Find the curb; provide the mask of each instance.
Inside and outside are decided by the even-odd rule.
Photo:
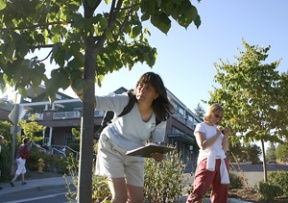
[[[29,191],[33,191],[38,192],[36,191],[41,191],[53,188],[62,188],[67,186],[65,178],[61,177],[57,177],[53,178],[38,179],[27,181],[27,185],[23,186],[19,184],[19,181],[15,183],[15,187],[11,187],[9,183],[0,184],[3,188],[0,192],[0,196],[5,195],[13,194],[16,195],[25,192]],[[229,198],[227,203],[254,203],[237,199],[233,198]],[[178,203],[186,203],[187,197],[188,196],[180,196],[178,200]],[[211,203],[210,198],[205,198],[203,203]],[[72,179],[71,176],[67,176],[69,182],[71,183]]]
[[[254,202],[245,201],[233,198],[228,198],[228,203],[252,203]],[[186,203],[187,197],[188,196],[183,196],[179,198],[179,203]],[[203,203],[211,203],[210,198],[205,198]]]

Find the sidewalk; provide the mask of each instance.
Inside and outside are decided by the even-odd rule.
[[[33,191],[37,192],[38,191],[47,190],[53,188],[62,188],[66,186],[66,181],[62,176],[60,177],[56,177],[44,178],[28,180],[26,185],[21,185],[21,182],[19,178],[19,181],[15,182],[15,187],[11,187],[10,183],[2,183],[1,185],[3,189],[1,190],[0,191],[0,196],[5,194],[9,194],[12,193],[16,195],[21,192],[21,193],[29,191]],[[228,200],[228,203],[250,203],[232,198]],[[179,198],[179,203],[185,203],[187,198],[187,196],[183,196]],[[210,203],[210,201],[207,197],[204,202],[205,203]],[[71,183],[71,177],[68,176],[67,178]],[[188,173],[184,175],[188,176]]]
[[[46,178],[27,180],[26,182],[28,183],[25,185],[21,185],[21,178],[18,178],[18,181],[15,182],[15,187],[12,187],[9,182],[7,183],[1,183],[1,185],[3,189],[1,190],[0,191],[0,196],[4,194],[9,194],[11,193],[16,194],[21,192],[21,193],[29,191],[37,191],[44,190],[52,188],[62,188],[66,186],[66,180],[62,177],[52,177],[50,178]],[[71,181],[71,177],[67,177],[69,181]]]

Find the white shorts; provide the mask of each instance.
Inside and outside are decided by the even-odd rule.
[[[17,167],[16,174],[18,175],[26,173],[26,166],[25,168],[26,159],[22,159],[21,157],[17,159],[16,158]]]
[[[125,156],[126,150],[113,143],[106,135],[102,134],[98,142],[98,152],[96,162],[96,169],[95,174],[97,175],[104,176],[110,178],[120,178],[124,177],[126,179],[126,183],[133,186],[144,187],[144,158],[141,157]]]

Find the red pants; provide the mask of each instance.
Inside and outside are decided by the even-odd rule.
[[[200,203],[204,202],[204,198],[206,193],[212,184],[212,190],[210,194],[211,203],[227,203],[228,201],[228,191],[229,185],[227,184],[221,184],[220,168],[221,160],[222,159],[216,159],[215,171],[210,171],[206,169],[206,167],[207,159],[203,159],[198,165],[195,174],[193,186],[194,185],[193,191],[188,197],[186,203]],[[228,161],[226,157],[225,159],[225,163],[228,171],[229,171]]]

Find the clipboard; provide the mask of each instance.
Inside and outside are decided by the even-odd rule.
[[[130,150],[126,152],[126,156],[136,156],[140,157],[153,158],[149,155],[152,153],[159,153],[164,154],[174,150],[176,150],[177,149],[173,147],[169,147],[161,145],[159,145],[154,143],[150,143],[145,146],[137,148],[133,150]]]

